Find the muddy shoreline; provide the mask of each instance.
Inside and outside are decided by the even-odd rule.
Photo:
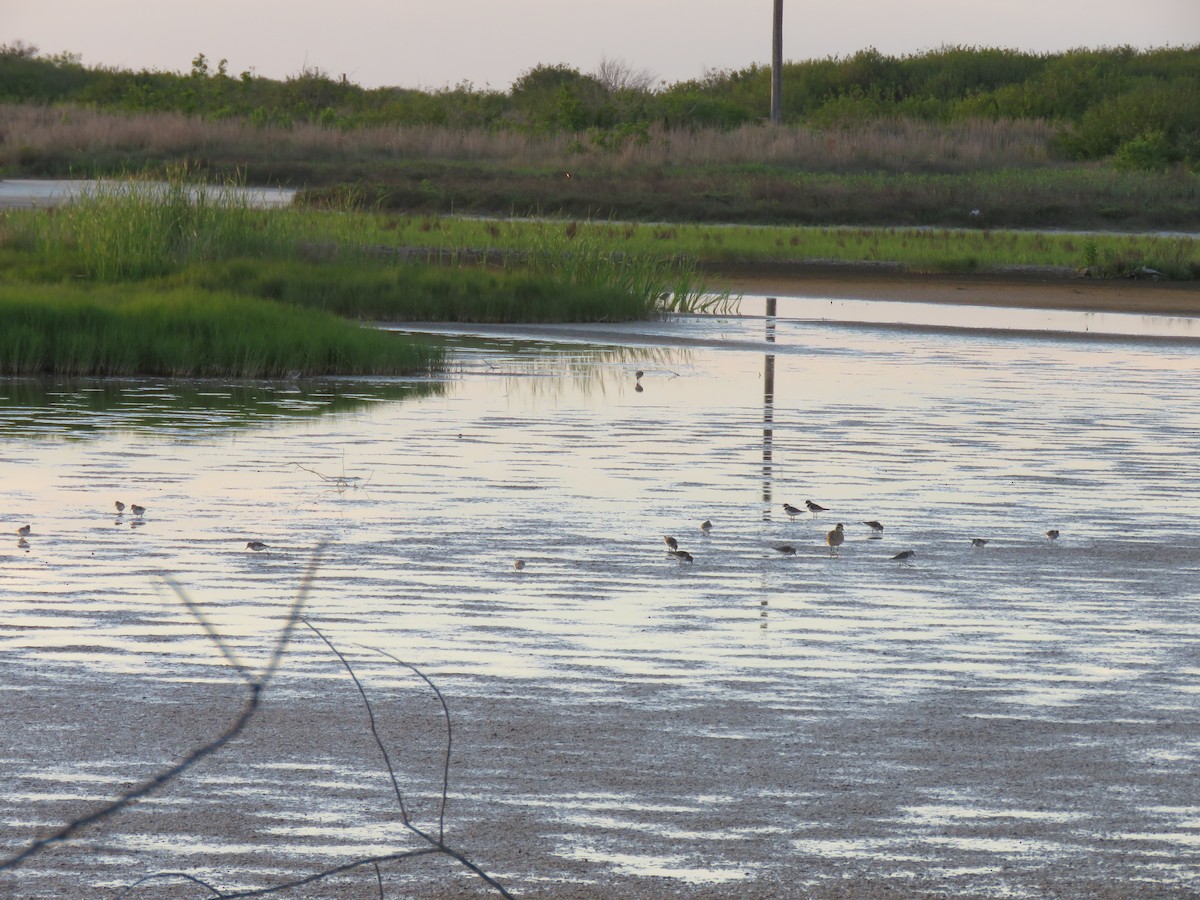
[[[795,263],[771,265],[721,265],[706,272],[714,287],[740,294],[768,296],[797,296],[1039,309],[1052,309],[1179,316],[1200,316],[1200,281],[1184,282],[1124,279],[1106,280],[1078,276],[1068,271],[1024,270],[968,275],[908,274],[887,266],[871,266]]]

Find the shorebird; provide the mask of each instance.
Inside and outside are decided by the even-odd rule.
[[[640,369],[635,371],[635,379],[640,380],[644,376],[644,372]]]
[[[827,511],[827,508],[820,505],[810,500],[806,500],[805,504],[808,510],[815,515],[817,512]]]
[[[699,526],[702,533],[708,534],[711,530],[713,526],[710,520],[706,520]]]
[[[516,559],[513,564],[513,566],[516,571],[520,571],[524,569],[526,564],[524,560],[520,559]]]
[[[125,505],[122,501],[118,500],[113,504],[118,515],[124,512],[125,508]]]
[[[890,558],[894,561],[899,561],[902,565],[907,563],[912,559],[915,554],[915,551],[909,550],[904,550]]]
[[[674,549],[667,552],[677,558],[681,564],[685,562],[689,563],[693,563],[693,557],[689,552],[682,550]]]
[[[839,523],[835,528],[827,533],[826,541],[830,548],[830,555],[834,555],[838,552],[837,549],[844,541],[844,525]]]
[[[131,504],[129,508],[132,514],[139,517],[145,513],[145,507],[135,504]]]
[[[788,503],[783,503],[782,508],[789,517],[793,519],[802,512],[800,509],[793,506]]]
[[[678,540],[671,536],[664,536],[663,539],[664,543],[668,546],[670,552],[678,550]]]
[[[263,542],[255,540],[256,541],[251,541],[246,544],[246,548],[258,552],[267,549],[268,545]]]
[[[23,538],[27,536],[31,533],[31,526],[27,524],[19,527],[16,532],[19,536]]]
[[[873,520],[865,521],[862,523],[866,525],[874,532],[879,533],[884,532],[884,526],[879,521]]]
[[[773,549],[784,555],[795,555],[796,549],[792,545],[784,544],[774,545]]]
[[[988,540],[980,538],[972,538],[971,541],[972,546],[976,548],[981,548],[985,546],[988,542]]]
[[[1053,541],[1057,539],[1060,534],[1059,530],[1055,529],[1050,529],[1044,533],[1049,541]]]

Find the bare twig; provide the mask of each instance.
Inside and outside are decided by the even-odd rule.
[[[363,686],[342,653],[309,621],[303,620],[339,658],[354,682],[366,709],[372,733],[384,759],[400,804],[403,824],[416,835],[430,844],[432,848],[451,857],[478,876],[507,900],[512,900],[512,895],[497,881],[462,853],[444,843],[444,820],[448,791],[450,750],[452,734],[448,707],[442,694],[429,678],[416,667],[382,650],[375,651],[415,673],[432,689],[442,705],[447,729],[447,744],[444,760],[442,802],[438,838],[434,838],[413,824],[404,808],[402,795],[389,756],[375,725],[375,717]]]
[[[374,739],[380,750],[397,798],[403,825],[425,840],[431,840],[426,834],[413,825],[406,809],[402,791],[388,752],[378,731],[373,710],[361,682],[344,656],[327,637],[308,620],[304,619],[304,624],[316,634],[339,659],[354,683],[364,704],[368,718],[368,723]]]
[[[376,726],[374,713],[364,688],[345,656],[312,624],[301,616],[325,544],[317,547],[263,671],[256,678],[180,585],[168,578],[168,583],[227,661],[247,685],[250,694],[235,720],[223,733],[147,781],[91,813],[72,820],[47,837],[39,839],[14,856],[0,862],[0,871],[14,868],[52,844],[68,840],[81,829],[100,822],[174,780],[194,764],[221,749],[243,731],[258,708],[264,692],[280,664],[298,621],[303,621],[339,659],[356,685],[367,713],[373,737],[382,754],[400,806],[403,825],[428,845],[410,850],[359,859],[272,886],[226,893],[201,879],[183,872],[158,872],[139,879],[123,889],[117,898],[125,897],[140,886],[156,880],[182,879],[205,889],[221,900],[266,896],[310,884],[368,865],[373,867],[381,900],[385,896],[380,864],[440,853],[452,857],[498,892],[501,897],[512,900],[512,894],[461,852],[444,844],[452,736],[449,708],[442,693],[421,670],[385,651],[375,651],[417,674],[432,690],[441,704],[447,729],[438,833],[436,839],[415,825],[409,817],[392,762]]]
[[[421,670],[385,651],[374,648],[368,648],[388,658],[411,671],[421,678],[433,692],[441,704],[446,725],[446,744],[443,761],[442,793],[439,820],[439,842],[444,840],[446,810],[448,803],[448,791],[450,763],[452,746],[452,732],[449,708],[441,692],[436,686]]]
[[[178,598],[186,607],[220,651],[226,660],[239,674],[247,684],[252,684],[254,680],[250,671],[240,660],[211,623],[198,605],[194,603],[184,588],[180,585],[170,576],[165,576],[166,581]]]
[[[342,474],[335,476],[326,475],[315,469],[296,462],[291,463],[304,471],[317,476],[322,481],[335,485],[334,490],[340,493],[348,489],[361,489],[368,484],[373,476],[373,472],[364,480],[358,476],[346,476],[345,471],[344,453],[343,455],[342,466]]]
[[[48,836],[37,840],[11,857],[0,861],[0,871],[12,869],[54,844],[68,840],[81,829],[104,820],[168,784],[201,760],[218,751],[240,734],[258,709],[263,690],[276,670],[307,597],[318,560],[324,548],[324,544],[317,547],[271,656],[263,672],[257,679],[248,682],[249,694],[242,709],[231,725],[215,739],[195,749],[180,761],[115,799],[93,811],[68,822]],[[201,621],[224,653],[245,680],[246,670],[233,660],[218,635]]]

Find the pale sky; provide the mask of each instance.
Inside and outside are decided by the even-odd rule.
[[[565,64],[592,73],[603,58],[622,61],[635,70],[648,70],[669,83],[700,77],[708,70],[769,64],[772,0],[347,0],[316,2],[305,0],[0,0],[0,44],[20,40],[38,47],[46,55],[64,51],[81,54],[84,65],[186,72],[195,54],[203,52],[213,63],[226,57],[231,75],[249,68],[262,77],[285,78],[308,66],[368,87],[385,85],[431,89],[464,82],[505,91],[517,77],[537,64]],[[944,45],[1010,48],[1038,52],[1121,45],[1143,48],[1200,44],[1200,0],[785,0],[784,56],[788,61],[847,55],[871,46],[888,55],[917,53]]]

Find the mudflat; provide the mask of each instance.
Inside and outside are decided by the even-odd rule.
[[[1200,281],[1155,281],[1148,278],[1121,278],[1117,280],[1076,276],[1067,272],[1020,271],[974,275],[912,275],[892,269],[853,265],[770,264],[766,265],[722,266],[707,273],[714,286],[734,293],[773,296],[823,296],[843,300],[888,300],[969,306],[1003,306],[1033,310],[1068,310],[1140,313],[1149,316],[1200,316]]]
[[[714,286],[734,293],[773,296],[796,296],[1045,309],[1052,309],[1176,316],[1200,316],[1200,280],[1187,282],[1143,279],[1110,280],[1076,276],[1067,272],[1020,271],[967,275],[909,274],[883,268],[856,266],[784,264],[777,265],[725,266],[707,273]]]

